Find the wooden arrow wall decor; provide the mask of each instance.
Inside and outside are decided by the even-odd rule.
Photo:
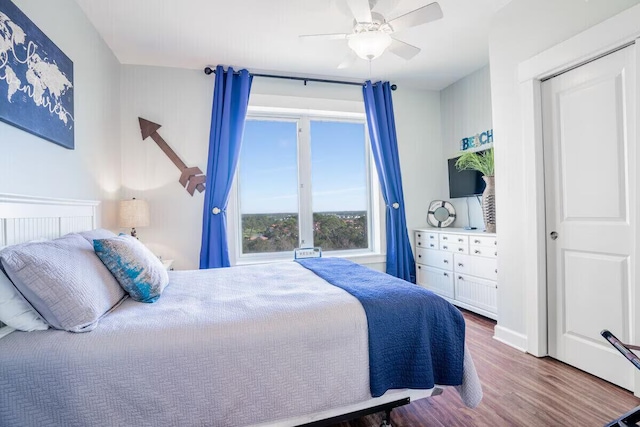
[[[178,168],[182,172],[179,180],[180,184],[185,187],[192,197],[196,189],[201,193],[205,190],[206,177],[198,167],[188,167],[169,146],[159,134],[157,130],[162,126],[140,117],[139,122],[143,140],[150,136],[155,141],[160,148]]]

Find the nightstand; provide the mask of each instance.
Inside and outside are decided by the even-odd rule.
[[[172,259],[163,259],[161,261],[166,270],[171,271],[173,270],[173,267],[172,267],[174,260]]]

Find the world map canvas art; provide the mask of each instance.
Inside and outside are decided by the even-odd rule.
[[[73,63],[28,17],[9,0],[0,0],[0,120],[69,149],[74,149],[74,126]]]

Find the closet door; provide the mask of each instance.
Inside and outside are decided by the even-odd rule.
[[[546,81],[542,85],[547,237],[549,352],[550,356],[628,389],[633,390],[633,366],[600,336],[600,330],[608,329],[624,342],[630,342],[634,316],[630,309],[636,286],[635,271],[636,198],[635,95],[635,49],[631,46],[598,59]]]

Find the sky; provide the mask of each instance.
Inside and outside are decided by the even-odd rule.
[[[240,209],[242,214],[265,213],[293,213],[298,211],[298,182],[297,159],[298,154],[297,125],[295,121],[248,120],[246,122],[239,164]],[[365,128],[363,123],[311,121],[311,162],[313,208],[313,212],[346,211],[359,211],[366,210]]]

